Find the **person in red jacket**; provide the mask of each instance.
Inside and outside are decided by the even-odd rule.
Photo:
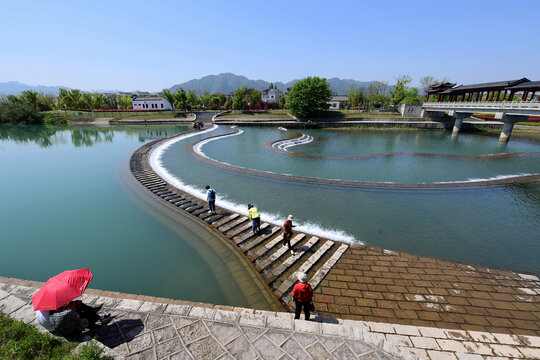
[[[310,310],[313,291],[311,287],[307,282],[307,276],[305,272],[300,272],[296,275],[299,281],[294,287],[292,292],[292,296],[294,300],[296,305],[295,314],[295,319],[299,319],[302,308],[303,306],[305,315],[305,320],[310,320]]]

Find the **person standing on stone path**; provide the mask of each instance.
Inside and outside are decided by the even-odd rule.
[[[210,210],[208,211],[213,214],[216,214],[215,207],[216,195],[216,191],[213,189],[208,185],[204,188],[207,190],[207,199],[209,206]]]
[[[291,245],[290,241],[293,235],[292,228],[296,226],[292,224],[293,216],[294,215],[288,215],[288,217],[285,221],[283,225],[283,246],[287,246],[293,256],[294,254],[294,250]]]
[[[258,209],[253,205],[252,204],[248,204],[248,215],[250,220],[251,218],[252,222],[252,232],[255,233],[260,231],[260,213]]]
[[[302,272],[298,272],[297,277],[299,282],[295,284],[292,292],[292,296],[296,306],[295,313],[295,319],[299,319],[302,308],[303,306],[305,315],[305,320],[310,320],[310,312],[312,309],[312,303],[313,291],[311,287],[307,282],[307,277],[306,273]]]

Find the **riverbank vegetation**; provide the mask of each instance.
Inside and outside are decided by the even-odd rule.
[[[110,359],[104,355],[102,350],[94,344],[90,343],[83,345],[79,352],[73,350],[80,344],[76,342],[70,342],[46,333],[42,333],[32,326],[12,319],[0,312],[0,359],[52,359],[75,360],[91,360]]]

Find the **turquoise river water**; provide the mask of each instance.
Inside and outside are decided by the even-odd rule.
[[[271,309],[271,305],[257,289],[252,272],[242,266],[237,253],[223,246],[223,241],[185,216],[165,213],[152,203],[153,199],[135,184],[128,167],[130,155],[146,141],[183,131],[186,127],[88,127],[0,126],[0,276],[4,276],[43,281],[64,270],[89,267],[94,275],[91,287],[114,291],[229,305]]]

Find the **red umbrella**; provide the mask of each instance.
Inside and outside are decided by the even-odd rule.
[[[65,271],[49,279],[32,298],[34,310],[55,310],[68,303],[72,300],[82,295],[93,277],[89,269],[80,269],[78,270]]]

